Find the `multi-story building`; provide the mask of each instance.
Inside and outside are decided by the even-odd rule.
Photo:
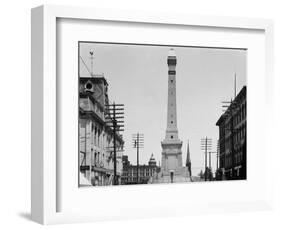
[[[152,154],[149,160],[148,165],[139,165],[139,167],[136,166],[138,165],[131,165],[128,159],[128,156],[123,155],[125,156],[122,157],[123,161],[123,163],[122,184],[144,184],[149,183],[150,180],[160,172],[160,168],[157,164],[153,154]],[[139,173],[139,177],[137,177],[137,170]],[[138,179],[139,181],[136,180]]]
[[[216,124],[219,128],[219,169],[217,174],[217,178],[230,180],[233,179],[246,179],[246,159],[247,155],[246,154],[247,150],[246,145],[246,133],[247,127],[246,120],[246,86],[244,86],[239,93],[230,104],[225,112],[221,116],[218,120]]]
[[[85,185],[85,179],[93,186],[109,185],[113,184],[114,170],[114,162],[113,145],[114,133],[108,122],[110,118],[106,108],[109,103],[108,94],[108,84],[103,75],[94,75],[91,77],[80,78],[79,93],[79,148],[80,146],[79,155],[79,164],[80,168],[79,185],[81,186]],[[121,135],[119,133],[115,134],[117,150],[117,162],[116,171],[118,183],[121,184],[122,160],[122,151],[124,142]]]

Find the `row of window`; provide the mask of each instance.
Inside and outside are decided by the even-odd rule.
[[[239,109],[239,110],[235,115],[233,121],[234,126],[235,126],[240,123],[240,122],[246,118],[246,103],[244,104],[242,104]]]
[[[113,160],[110,147],[113,146],[113,136],[100,128],[102,127],[91,120],[81,119],[80,122],[80,127],[79,131],[80,139],[80,151],[86,153],[87,159],[91,159],[91,165],[97,167],[111,169],[113,168]],[[118,158],[117,163],[117,171],[120,171],[122,167],[122,164]],[[121,143],[117,142],[117,150],[122,149]],[[80,164],[82,165],[86,164],[82,158],[80,160]]]
[[[154,170],[148,170],[144,171],[140,171],[139,174],[140,175],[145,175],[143,174],[149,175],[154,173],[156,171]],[[137,172],[135,171],[131,172],[133,171],[125,172],[124,170],[124,175],[129,175],[136,176],[137,174]]]
[[[236,154],[235,157],[235,161],[236,165],[240,164],[242,161],[242,152],[240,152]]]
[[[234,134],[234,143],[240,142],[242,140],[246,137],[246,128],[244,127],[242,128],[241,128],[237,130],[236,131]]]
[[[137,177],[123,177],[122,180],[124,182],[137,182]],[[149,178],[140,177],[139,180],[139,181],[146,180]]]
[[[232,157],[230,154],[227,156],[223,156],[225,157],[220,158],[220,167],[224,168],[228,168],[233,166],[232,163]],[[243,160],[243,153],[241,152],[239,152],[234,155],[234,161],[235,165],[240,165]]]
[[[86,130],[85,125],[86,122],[82,122],[81,120],[80,125],[80,148],[84,146],[90,142],[92,146],[95,146],[102,149],[105,149],[111,146],[113,146],[113,136],[106,133],[100,129],[98,125],[94,124],[94,122],[92,122],[91,127],[91,131],[89,132]],[[123,147],[120,145],[121,144],[117,142],[118,145],[117,150],[121,149]],[[88,121],[87,124],[89,124]],[[85,142],[86,139],[86,143]]]

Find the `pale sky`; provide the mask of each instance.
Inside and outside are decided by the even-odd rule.
[[[94,74],[103,73],[109,84],[108,94],[111,102],[125,104],[125,130],[123,134],[125,145],[124,155],[128,155],[131,163],[136,164],[136,149],[132,148],[131,134],[139,132],[144,134],[144,148],[140,150],[140,164],[147,164],[152,152],[158,164],[161,160],[161,142],[165,136],[167,113],[168,81],[168,74],[167,57],[170,48],[174,48],[177,58],[176,76],[177,92],[177,120],[179,137],[183,142],[182,151],[184,165],[186,160],[187,140],[189,140],[193,176],[197,175],[204,166],[204,155],[200,145],[200,139],[207,136],[212,139],[213,147],[212,151],[216,151],[218,136],[218,128],[215,124],[222,113],[222,101],[230,100],[234,95],[234,78],[235,72],[237,77],[237,94],[246,83],[246,67],[247,51],[243,50],[188,47],[157,46],[92,43],[80,43],[80,55],[84,60],[89,68],[91,68],[89,51],[94,51]],[[89,77],[90,75],[84,65],[80,62],[80,77]],[[212,159],[213,172],[216,168],[216,158],[214,153]]]

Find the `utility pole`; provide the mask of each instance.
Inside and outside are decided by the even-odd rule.
[[[233,114],[234,110],[235,102],[234,103],[231,99],[231,103],[229,107],[230,111],[230,131],[231,139],[230,137],[231,141],[231,157],[232,169],[231,173],[232,173],[231,177],[233,178],[234,173],[235,169],[235,160],[234,143],[234,123],[233,125],[234,121],[234,112]]]
[[[137,150],[137,185],[139,182],[139,149],[144,147],[144,135],[140,133],[137,133],[132,135],[133,148],[136,148]]]
[[[212,139],[207,137],[206,135],[206,137],[201,139],[201,151],[202,149],[205,153],[205,181],[207,181],[207,155],[208,151],[211,151],[212,145]]]
[[[114,168],[113,185],[118,185],[117,168],[117,152],[121,150],[117,150],[116,138],[118,134],[119,135],[120,135],[119,132],[124,131],[124,108],[124,104],[115,104],[113,101],[113,104],[108,104],[106,107],[106,117],[105,117],[108,127],[112,128],[113,134],[113,158]]]
[[[217,156],[217,151],[209,151],[209,170],[210,174],[212,171],[211,168],[212,170],[211,159],[211,154],[216,154]],[[211,177],[208,178],[211,180]],[[208,175],[211,176],[211,175],[212,174]]]
[[[211,156],[212,152],[209,152],[209,168],[211,171]]]
[[[209,168],[211,169],[212,168],[211,164],[212,166],[211,159],[211,154],[216,154],[216,159],[217,159],[216,163],[217,161],[217,165],[216,166],[218,170],[218,156],[217,158],[218,154],[218,150],[216,151],[209,151]]]
[[[219,173],[222,173],[219,171],[219,167],[220,153],[220,140],[218,140],[217,143],[217,147],[216,162],[216,171],[215,176],[216,180],[220,180],[220,178],[221,180],[220,175],[223,176]]]
[[[235,71],[234,82],[234,100],[236,97],[236,73]]]
[[[91,66],[91,70],[90,74],[92,78],[94,76],[93,71],[93,63],[94,55],[93,57],[94,52],[92,51],[90,51],[89,54],[90,54]]]
[[[216,163],[216,169],[218,172],[219,166],[219,152],[220,152],[219,139],[217,142],[217,153],[216,158],[217,156]]]

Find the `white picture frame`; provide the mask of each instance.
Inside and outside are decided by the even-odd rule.
[[[252,210],[258,210],[272,208],[272,196],[273,180],[271,163],[274,158],[269,142],[273,127],[270,122],[274,106],[274,101],[272,87],[274,83],[273,72],[273,25],[272,20],[222,17],[180,15],[146,12],[132,12],[61,6],[46,5],[32,9],[32,130],[31,209],[32,219],[42,224],[50,224],[100,220],[180,215],[199,213]],[[58,124],[57,119],[59,111],[57,104],[58,97],[61,93],[57,77],[57,28],[57,24],[60,19],[97,21],[111,24],[117,22],[128,23],[131,27],[135,25],[152,25],[163,29],[177,27],[184,28],[199,28],[203,31],[215,30],[214,34],[209,34],[218,40],[211,42],[212,46],[226,46],[230,45],[240,47],[243,43],[250,46],[252,35],[247,38],[247,33],[254,31],[261,34],[255,43],[254,38],[249,57],[249,72],[257,76],[255,80],[250,77],[248,82],[251,86],[249,94],[249,99],[255,95],[261,104],[249,107],[249,135],[253,134],[252,143],[259,143],[259,149],[250,144],[249,150],[265,158],[261,159],[249,158],[249,179],[245,182],[235,182],[209,183],[189,185],[183,184],[169,186],[165,185],[154,186],[130,187],[99,188],[95,190],[76,190],[72,193],[64,186],[62,172],[59,164],[60,158],[56,155],[60,149],[58,141]],[[227,38],[216,34],[216,30],[239,31],[240,35],[236,37],[231,35]],[[120,194],[120,200],[112,199],[102,202],[93,200],[96,193],[100,198],[110,197],[114,194]],[[214,198],[202,198],[201,194],[205,189],[209,189]],[[216,192],[224,192],[225,188],[229,189],[231,197],[216,195]],[[255,122],[259,122],[261,135],[255,136]],[[135,203],[125,200],[131,197],[140,197]],[[169,44],[169,37],[163,38],[160,42]],[[174,198],[161,203],[166,198],[165,193]],[[148,44],[153,38],[142,36]],[[61,209],[61,200],[69,204]],[[259,110],[259,115],[253,116],[252,122],[250,116]],[[193,197],[190,199],[181,200],[184,195]],[[84,198],[81,203],[77,200],[81,194]],[[198,39],[201,46],[206,38]],[[77,150],[74,149],[72,153],[77,159]],[[70,131],[70,135],[76,135],[74,130]],[[152,204],[148,209],[146,202]],[[112,42],[119,38],[112,37]],[[257,170],[262,167],[263,173]],[[256,177],[261,178],[260,182]],[[237,192],[237,197],[233,195]],[[252,68],[256,65],[256,69]]]

